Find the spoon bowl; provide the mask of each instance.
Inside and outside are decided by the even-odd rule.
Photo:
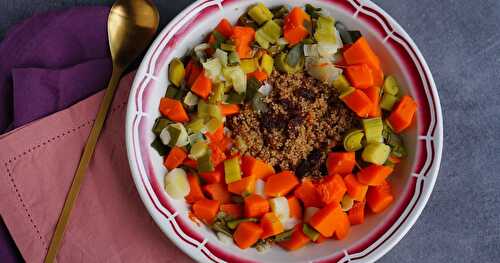
[[[159,22],[159,16],[158,11],[154,5],[148,0],[137,1],[125,0],[119,0],[113,5],[108,18],[108,32],[110,49],[114,65],[114,67],[124,68],[130,64],[147,46],[155,34],[157,30]]]

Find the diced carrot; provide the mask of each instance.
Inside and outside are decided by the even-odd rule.
[[[364,118],[368,117],[369,114],[373,108],[372,102],[371,101],[369,97],[362,91],[358,89],[355,89],[355,90],[348,94],[341,97],[341,100],[353,111],[360,117]]]
[[[268,77],[267,73],[266,72],[261,70],[258,70],[251,73],[247,74],[248,79],[249,78],[253,77],[258,80],[262,82],[266,80]]]
[[[290,45],[294,45],[299,43],[309,35],[309,31],[303,26],[292,26],[290,27],[286,27],[284,31],[284,38],[288,41]]]
[[[326,237],[332,237],[335,232],[337,224],[335,222],[341,218],[343,211],[338,203],[331,203],[321,209],[313,215],[309,221],[309,224],[317,231]]]
[[[207,193],[212,200],[216,200],[219,201],[224,204],[232,202],[231,201],[231,195],[227,189],[225,184],[221,183],[215,183],[211,184],[208,184],[204,186],[203,185],[203,190]]]
[[[173,147],[170,152],[165,159],[164,164],[165,167],[169,170],[175,169],[176,168],[181,165],[186,158],[187,158],[187,154],[182,148],[178,147]]]
[[[342,175],[351,173],[356,163],[355,154],[355,152],[332,152],[328,154],[327,161],[327,165],[328,175],[340,174]]]
[[[372,165],[369,166],[364,168],[357,174],[357,178],[360,183],[368,185],[373,186],[384,184],[386,178],[393,172],[393,168],[386,166],[372,164]]]
[[[216,216],[218,212],[220,206],[220,202],[216,200],[201,199],[194,203],[193,207],[193,211],[196,217],[201,220],[209,224],[211,224]]]
[[[212,83],[210,79],[206,76],[204,70],[198,75],[198,76],[192,85],[191,90],[194,93],[204,99],[207,99],[210,94],[212,90]]]
[[[237,104],[222,104],[218,107],[220,107],[221,112],[223,116],[229,116],[237,114],[240,112],[240,106]]]
[[[377,86],[373,86],[375,87],[370,87],[364,90],[365,94],[369,97],[371,101],[373,106],[372,109],[368,115],[370,117],[380,117],[381,115],[381,110],[379,105],[380,101],[380,96],[381,88]]]
[[[396,133],[400,133],[411,125],[414,114],[415,115],[417,108],[417,104],[410,96],[404,95],[395,107],[389,116],[387,120],[389,121],[391,127]]]
[[[326,177],[323,181],[316,186],[317,191],[323,204],[327,205],[331,203],[338,203],[341,201],[347,190],[344,181],[340,175],[336,174],[337,175],[330,175]]]
[[[229,38],[233,33],[233,28],[230,22],[225,18],[223,18],[219,23],[216,28],[216,31],[222,34],[224,37]]]
[[[255,31],[253,28],[249,27],[235,26],[233,29],[232,39],[235,44],[237,53],[239,54],[240,59],[251,58],[251,53],[252,49],[250,48],[250,44],[254,41],[255,35]]]
[[[348,216],[345,212],[341,211],[339,215],[339,216],[335,222],[336,227],[335,228],[335,237],[336,239],[341,240],[346,238],[350,230],[350,222]]]
[[[243,209],[242,205],[238,204],[234,204],[230,203],[231,204],[222,204],[220,207],[220,211],[224,212],[227,215],[234,219],[238,219],[242,217],[243,215]]]
[[[218,142],[223,139],[224,135],[224,126],[222,125],[218,128],[212,133],[209,132],[205,133],[206,137],[210,140],[211,143],[215,143]]]
[[[282,242],[277,243],[279,244],[279,245],[287,250],[291,251],[296,250],[301,248],[310,242],[310,241],[309,237],[304,234],[303,231],[303,224],[299,224],[294,228],[294,232],[292,234],[290,239]]]
[[[240,195],[245,196],[249,194],[254,192],[255,188],[256,181],[255,176],[251,175],[249,176],[243,177],[243,178],[235,182],[228,184],[228,188],[229,192]]]
[[[346,75],[348,78],[351,84],[356,88],[361,89],[365,89],[374,86],[375,84],[373,73],[372,69],[366,64],[356,64],[358,65],[353,65],[347,66],[346,71]]]
[[[348,212],[349,222],[350,220],[351,225],[355,225],[362,224],[364,221],[364,215],[365,205],[366,201],[364,200],[360,202],[355,202],[355,203],[351,209]]]
[[[190,204],[192,204],[198,201],[198,200],[205,199],[205,197],[203,193],[201,188],[200,183],[198,176],[192,174],[188,174],[188,180],[190,188],[190,192],[189,193],[185,198],[186,202]]]
[[[319,208],[322,207],[322,203],[319,195],[315,187],[312,182],[308,180],[304,180],[299,187],[295,190],[294,194],[297,198],[303,202],[305,208],[306,207],[315,207]]]
[[[379,213],[386,209],[394,200],[394,197],[391,192],[391,187],[389,183],[385,181],[384,184],[377,186],[373,186],[369,187],[367,194],[367,199],[366,199],[368,206],[373,213]]]
[[[365,37],[361,36],[359,39],[343,52],[343,56],[347,64],[351,65],[365,63],[369,65],[374,68],[380,68],[380,60],[371,48],[368,43]]]
[[[249,155],[246,155],[242,157],[242,171],[244,176],[249,176],[254,175],[256,179],[261,179],[265,180],[270,176],[274,174],[275,174],[275,172],[274,168],[270,165],[261,160],[255,158]]]
[[[233,238],[238,247],[242,249],[245,249],[250,247],[258,241],[261,236],[263,232],[263,230],[258,224],[251,222],[243,222],[239,224],[238,225],[234,234],[233,233]]]
[[[182,164],[182,165],[192,168],[196,169],[197,167],[197,160],[193,160],[189,158],[186,158]]]
[[[186,70],[186,76],[185,76],[188,86],[192,86],[198,77],[203,71],[203,69],[199,63],[193,60],[191,60],[188,65],[188,66]]]
[[[244,211],[245,217],[251,217],[258,218],[260,217],[269,211],[269,205],[268,201],[264,198],[258,195],[254,194],[251,195],[246,197],[244,201]]]
[[[280,196],[284,196],[294,189],[299,183],[298,179],[293,172],[289,171],[284,171],[277,174],[271,175],[267,180],[265,184],[265,191],[266,195],[275,197]]]
[[[215,170],[211,172],[207,172],[199,173],[199,176],[208,184],[222,183],[223,174],[223,170],[222,172],[220,169],[215,169]]]
[[[260,238],[263,239],[282,233],[284,231],[284,227],[277,215],[273,212],[268,212],[261,218],[260,223],[262,230],[263,228],[263,233],[262,233]]]
[[[227,158],[224,152],[217,144],[211,144],[213,143],[209,144],[209,147],[211,151],[211,155],[210,157],[211,161],[214,166],[217,166],[225,160],[227,159]]]
[[[368,189],[368,186],[359,182],[354,175],[350,174],[343,178],[347,189],[347,193],[348,193],[350,197],[357,201],[362,201],[365,199],[366,193]]]
[[[297,197],[293,196],[287,197],[289,208],[290,217],[293,218],[300,220],[302,220],[303,216],[303,210],[301,205]]]
[[[381,87],[383,85],[384,79],[384,73],[382,69],[381,68],[377,68],[371,67],[373,75],[374,81],[374,86]]]
[[[284,19],[284,37],[291,46],[292,46],[300,42],[309,35],[310,32],[308,30],[304,25],[305,20],[306,21],[310,22],[311,20],[310,16],[300,7],[294,7],[290,12]]]
[[[185,122],[189,121],[189,117],[180,101],[165,97],[160,100],[160,107],[159,109],[163,116],[164,116],[173,121],[178,122]]]

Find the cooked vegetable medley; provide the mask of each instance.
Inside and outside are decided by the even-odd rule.
[[[164,165],[168,171],[165,177],[165,190],[172,199],[183,199],[192,207],[189,217],[208,225],[222,242],[233,242],[242,249],[253,247],[261,251],[275,243],[287,250],[297,250],[311,242],[320,243],[328,239],[343,239],[347,237],[351,226],[364,223],[365,215],[380,213],[387,209],[395,199],[388,179],[407,153],[400,134],[411,125],[417,109],[416,102],[409,96],[402,94],[395,76],[383,75],[382,62],[359,31],[350,31],[341,23],[311,5],[289,8],[285,6],[268,8],[262,2],[253,6],[234,24],[224,18],[207,37],[205,42],[194,47],[185,57],[172,59],[168,69],[169,86],[159,105],[160,116],[152,129],[157,139],[151,144],[164,158]],[[248,130],[239,129],[238,125],[248,125]],[[251,119],[259,120],[253,127]],[[278,139],[288,136],[290,140]]]

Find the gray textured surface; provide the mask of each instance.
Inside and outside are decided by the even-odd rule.
[[[481,262],[498,262],[500,258],[500,48],[500,0],[471,0],[405,0],[380,0],[376,2],[397,20],[416,42],[431,68],[438,88],[443,108],[445,141],[441,171],[431,198],[421,217],[401,242],[383,258],[381,262]],[[0,0],[0,39],[8,27],[36,12],[58,9],[77,5],[100,4],[110,4],[112,0]],[[164,25],[192,1],[186,0],[157,0]]]

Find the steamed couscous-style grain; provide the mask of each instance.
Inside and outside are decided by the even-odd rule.
[[[291,74],[285,74],[275,71],[267,81],[273,88],[271,94],[263,100],[269,109],[266,113],[258,113],[249,105],[245,105],[240,114],[228,118],[228,127],[232,132],[234,137],[241,137],[247,146],[247,153],[263,160],[281,170],[295,170],[298,175],[303,176],[309,175],[318,176],[326,173],[325,165],[327,151],[342,141],[342,134],[353,127],[355,119],[351,111],[345,107],[338,98],[338,92],[332,87],[322,83],[303,73]]]

